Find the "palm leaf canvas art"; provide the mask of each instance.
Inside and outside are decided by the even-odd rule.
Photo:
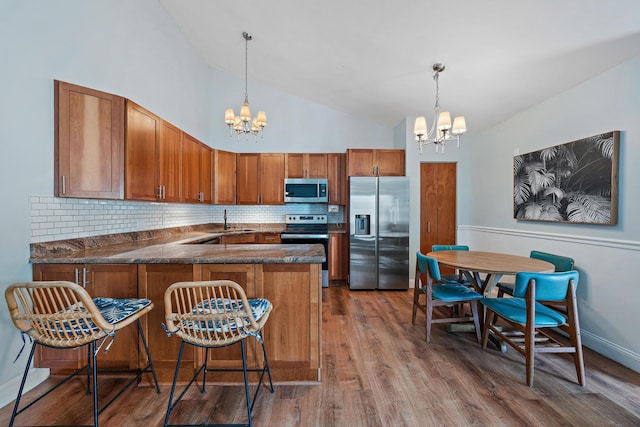
[[[617,224],[618,163],[619,141],[619,131],[613,131],[520,155],[514,156],[513,172],[514,176],[514,218],[521,220],[551,221],[590,224]]]

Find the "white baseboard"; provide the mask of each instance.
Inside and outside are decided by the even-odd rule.
[[[581,336],[583,345],[607,357],[637,372],[640,372],[640,354],[635,353],[614,343],[583,329],[581,331]]]
[[[13,378],[0,386],[0,407],[3,407],[15,400],[19,389],[22,378],[22,375]],[[50,369],[46,368],[31,368],[23,391],[23,394],[29,391],[47,379],[50,374]]]

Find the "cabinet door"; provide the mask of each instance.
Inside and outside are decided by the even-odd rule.
[[[92,264],[85,265],[87,282],[86,287],[92,297],[131,298],[136,298],[138,293],[137,284],[137,264]],[[136,369],[146,361],[146,356],[143,348],[139,347],[139,335],[137,323],[133,323],[120,330],[115,334],[113,342],[106,354],[101,351],[97,357],[97,367],[107,369]]]
[[[327,156],[327,175],[329,188],[328,190],[329,204],[338,204],[345,205],[346,191],[343,192],[343,188],[346,188],[345,155],[340,153],[329,153]]]
[[[220,244],[239,244],[256,243],[256,233],[243,233],[245,234],[228,235],[224,235],[220,237]]]
[[[280,233],[259,233],[257,241],[257,243],[266,244],[278,244],[282,243],[281,241],[281,237]]]
[[[306,170],[308,178],[327,178],[327,155],[323,153],[311,153],[306,155],[307,159],[307,165]]]
[[[259,198],[260,194],[259,189],[259,155],[254,153],[240,153],[236,155],[237,163],[237,204],[248,204],[252,205],[259,204]]]
[[[120,199],[124,198],[124,139],[125,101],[122,97],[54,80],[55,117],[54,152],[54,169],[55,177],[54,192],[57,197],[70,197]]]
[[[286,178],[302,178],[306,177],[305,173],[306,173],[305,167],[304,160],[305,155],[301,153],[286,153]]]
[[[405,176],[405,150],[397,149],[378,149],[376,152],[377,175],[382,176]]]
[[[280,205],[284,204],[284,154],[280,153],[264,153],[260,155],[260,189],[261,195],[260,200],[260,204]]]
[[[373,149],[348,149],[346,154],[347,158],[347,176],[375,176],[375,154]]]
[[[231,280],[242,286],[248,298],[256,298],[255,277],[256,264],[202,264],[202,280]],[[208,368],[242,368],[242,364],[241,349],[239,345],[234,345],[229,347],[214,349],[209,351],[209,359],[207,363]],[[245,341],[247,346],[247,359],[248,367],[252,368],[257,367],[256,360],[256,340],[251,339]],[[210,373],[212,382],[213,381],[242,381],[242,372],[236,373]],[[198,351],[197,356],[197,363],[201,363],[204,356],[204,351]]]
[[[209,204],[213,203],[213,150],[204,144],[199,144],[199,188],[201,193],[200,200],[201,203]]]
[[[200,202],[199,174],[199,153],[199,143],[193,138],[185,133],[183,133],[183,147],[182,151],[183,165],[183,194],[185,203],[196,203]]]
[[[181,341],[180,337],[174,336],[168,337],[162,326],[165,320],[164,292],[170,285],[177,282],[198,280],[194,277],[194,267],[190,265],[164,264],[146,264],[138,266],[138,293],[140,298],[148,298],[154,303],[154,309],[149,312],[146,317],[147,342],[159,382],[168,384],[172,381],[175,370]],[[179,373],[179,381],[189,381],[195,372],[194,365],[194,353],[193,346],[185,345]]]
[[[320,279],[320,264],[263,264],[262,269],[262,293],[258,282],[258,293],[273,303],[275,315],[270,317],[264,328],[265,345],[269,360],[270,367],[276,371],[280,368],[292,369],[297,368],[300,372],[311,371],[319,367],[321,294]]]
[[[342,244],[343,235],[338,233],[329,234],[328,255],[328,268],[329,280],[343,280],[344,277],[342,268],[343,260],[343,242]]]
[[[220,150],[214,150],[214,200],[216,204],[236,204],[236,154],[231,152]]]
[[[161,121],[158,141],[157,160],[158,158],[157,179],[157,183],[162,189],[161,200],[168,202],[182,202],[182,134],[181,130],[167,122]]]
[[[137,200],[156,201],[158,193],[156,182],[157,140],[160,127],[160,119],[151,113],[127,99],[126,105],[127,109],[125,171],[125,199]]]
[[[424,253],[430,252],[433,244],[448,245],[456,245],[456,163],[421,163],[420,168],[420,250]]]

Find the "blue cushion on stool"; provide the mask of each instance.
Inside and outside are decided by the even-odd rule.
[[[92,299],[106,321],[112,324],[118,323],[148,306],[152,302],[148,299],[129,298],[125,299],[98,297]]]

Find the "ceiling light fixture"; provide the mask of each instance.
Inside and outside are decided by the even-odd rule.
[[[414,126],[414,134],[417,142],[419,143],[420,153],[422,153],[422,146],[428,144],[434,144],[436,148],[437,153],[440,147],[443,155],[446,141],[456,140],[458,148],[460,136],[466,132],[466,125],[464,116],[459,116],[455,117],[452,128],[451,119],[451,114],[447,111],[440,111],[439,96],[439,74],[444,71],[446,65],[439,63],[433,64],[433,78],[436,82],[435,113],[430,131],[427,127],[426,117],[422,116],[416,118]]]
[[[245,98],[244,103],[241,107],[239,116],[235,115],[234,110],[230,108],[225,111],[225,123],[229,126],[230,137],[235,130],[238,141],[241,134],[253,134],[256,138],[256,143],[258,133],[262,138],[263,130],[267,123],[266,114],[264,111],[259,111],[256,118],[252,118],[249,106],[247,85],[248,67],[248,41],[252,40],[252,35],[244,31],[242,34],[245,40]]]

